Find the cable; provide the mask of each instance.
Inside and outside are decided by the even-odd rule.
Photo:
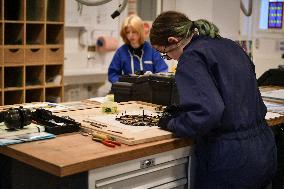
[[[243,3],[243,0],[241,0],[241,6],[240,4],[241,8],[241,9],[245,16],[249,16],[247,17],[251,16],[252,12],[252,0],[248,0],[248,9],[246,9]]]
[[[112,0],[96,0],[92,1],[84,0],[75,0],[78,2],[84,5],[89,6],[97,6],[102,5],[111,1]],[[119,5],[118,9],[114,11],[111,15],[111,16],[113,19],[120,15],[121,13],[126,7],[128,0],[123,0],[123,2]]]
[[[102,5],[111,1],[112,0],[96,0],[92,1],[84,0],[75,0],[82,4],[86,5],[87,6],[97,6]]]

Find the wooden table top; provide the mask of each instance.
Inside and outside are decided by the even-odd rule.
[[[121,145],[123,146],[112,148],[106,146],[98,142],[92,141],[91,137],[83,136],[78,133],[63,136],[59,136],[53,139],[38,141],[7,146],[7,147],[0,148],[0,153],[8,156],[49,173],[57,176],[62,177],[86,171],[97,168],[111,165],[147,156],[172,150],[194,144],[192,140],[179,139],[175,138],[141,144],[133,146]]]

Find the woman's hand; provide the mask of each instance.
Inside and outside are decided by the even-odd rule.
[[[163,112],[161,118],[159,120],[158,125],[161,129],[168,130],[168,127],[167,126],[170,120],[176,117],[181,112],[181,108],[177,105],[169,105],[171,106],[167,106]]]

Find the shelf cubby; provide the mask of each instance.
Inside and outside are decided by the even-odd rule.
[[[5,67],[4,70],[4,88],[8,88],[23,87],[23,67],[21,66],[17,66],[19,67]]]
[[[40,89],[30,89],[26,90],[25,101],[26,103],[37,102],[43,102],[44,100],[44,92],[43,88],[38,88]]]
[[[5,23],[4,26],[4,45],[23,45],[24,43],[24,24],[20,23]]]
[[[14,91],[5,91],[4,94],[4,103],[5,105],[20,104],[24,103],[24,99],[23,90],[16,90]]]
[[[4,0],[4,20],[10,20],[15,21],[24,20],[24,0]]]
[[[3,19],[3,13],[2,15],[3,12],[3,8],[2,10],[3,4],[3,0],[0,0],[0,21],[4,20]],[[0,100],[1,102],[1,98]]]
[[[57,103],[62,101],[62,87],[53,87],[51,88],[46,88],[45,91],[45,100],[46,102],[50,102]]]
[[[44,48],[40,47],[33,47],[27,46],[25,50],[25,61],[26,65],[33,64],[43,64],[44,62]]]
[[[59,47],[48,47],[45,49],[46,53],[46,64],[49,64],[61,62],[61,64],[64,60],[64,51],[63,46]]]
[[[44,43],[44,24],[26,24],[26,44],[29,45],[43,45]]]
[[[29,21],[44,21],[45,17],[45,0],[26,0],[26,20]]]
[[[64,26],[63,24],[47,24],[46,27],[46,44],[48,45],[59,44],[63,44],[64,42],[63,34]]]
[[[46,85],[57,86],[62,84],[63,67],[62,65],[46,65],[45,72],[46,73],[45,78]]]
[[[4,48],[4,63],[5,65],[14,64],[23,64],[24,62],[23,63],[24,57],[24,49],[22,48],[18,48],[14,47],[16,48]]]
[[[64,0],[47,0],[47,16],[46,20],[49,22],[63,22],[64,20]]]
[[[44,79],[44,66],[26,66],[25,83],[26,88],[28,86],[42,86],[44,82],[43,83]]]

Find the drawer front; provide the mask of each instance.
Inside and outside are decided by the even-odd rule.
[[[187,163],[183,164],[181,164],[151,172],[147,173],[144,173],[140,175],[131,177],[131,174],[135,174],[136,173],[131,173],[123,175],[119,175],[125,177],[125,179],[119,180],[118,181],[118,177],[104,179],[102,180],[98,180],[95,185],[95,189],[110,189],[108,188],[117,189],[133,189],[160,188],[165,188],[165,187],[169,188],[181,187],[185,188],[187,181],[186,176],[187,178]],[[181,180],[184,182],[177,182]],[[161,187],[161,185],[164,185],[164,187]]]
[[[191,154],[191,148],[192,147],[188,146],[186,147],[177,149],[162,153],[133,160],[121,163],[106,167],[96,169],[89,171],[89,177],[93,177],[95,175],[96,179],[101,179],[121,174],[128,172],[135,171],[141,169],[143,163],[148,160],[154,159],[154,164],[151,166],[156,165],[154,166],[161,164],[175,160],[190,156]]]
[[[63,47],[57,47],[53,48],[46,48],[46,60],[47,62],[45,63],[52,63],[63,62],[64,60],[64,52]]]
[[[4,62],[7,63],[24,63],[24,49],[20,48],[10,48],[8,49],[4,49]]]
[[[25,50],[25,57],[26,63],[43,63],[44,61],[44,49],[42,48],[30,48]]]
[[[159,186],[160,185],[168,182],[173,182],[177,180],[186,178],[188,173],[188,167],[191,155],[191,146],[186,147],[177,149],[166,152],[129,161],[122,163],[117,164],[106,167],[96,169],[89,171],[89,189],[102,188],[124,188],[123,183],[133,182],[132,188],[138,187],[139,188],[141,184],[138,180],[144,180],[144,183],[152,183],[159,182]],[[156,178],[155,174],[160,172],[162,176],[165,180],[163,182],[161,177],[155,182]],[[178,169],[182,175],[176,175],[173,170]],[[177,185],[178,188],[188,184]],[[170,181],[165,178],[171,177]],[[150,187],[157,187],[154,185]],[[181,168],[184,171],[180,171]]]

